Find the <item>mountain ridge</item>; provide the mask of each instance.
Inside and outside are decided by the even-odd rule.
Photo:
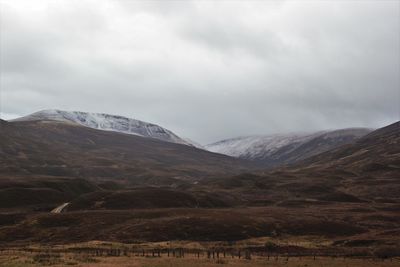
[[[77,124],[87,127],[100,130],[117,132],[145,137],[153,138],[164,141],[174,143],[182,144],[201,148],[196,143],[180,137],[171,131],[158,125],[135,119],[117,115],[113,115],[105,113],[99,113],[76,111],[67,111],[55,109],[46,109],[16,119],[10,120],[10,122],[25,121],[50,120],[76,123]]]
[[[227,172],[239,172],[247,170],[254,165],[250,162],[211,152],[191,146],[162,141],[157,139],[109,131],[103,131],[76,124],[54,121],[17,121],[9,122],[2,126],[0,133],[0,174],[14,174],[30,176],[44,175],[70,177],[84,177],[90,179],[104,179],[128,181],[133,183],[149,180],[157,180],[155,184],[162,183],[172,184],[178,181],[200,179],[205,176],[222,175]]]
[[[306,158],[352,142],[371,132],[373,129],[365,128],[349,128],[327,131],[322,131],[311,133],[299,133],[285,134],[263,135],[238,137],[219,141],[205,146],[205,148],[210,151],[244,159],[261,162],[269,166],[274,166],[293,163]]]

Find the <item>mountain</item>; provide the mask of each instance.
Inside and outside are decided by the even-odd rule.
[[[109,131],[103,131],[82,126],[80,124],[65,122],[57,120],[28,120],[2,123],[0,134],[0,176],[20,176],[33,177],[42,175],[64,177],[84,178],[94,180],[109,180],[123,182],[129,184],[146,183],[171,185],[185,181],[192,181],[215,175],[224,175],[248,170],[252,165],[246,161],[215,153],[189,146],[140,136]]]
[[[308,183],[313,185],[322,184],[326,187],[335,188],[340,192],[368,202],[385,203],[400,203],[400,121],[374,131],[368,134],[352,143],[325,152],[306,159],[297,163],[287,170],[286,172],[298,177],[303,177],[304,184]]]
[[[263,163],[266,166],[275,166],[285,164],[294,163],[320,153],[327,151],[345,144],[351,143],[361,137],[371,132],[371,129],[361,128],[351,128],[332,131],[324,131],[313,133],[272,135],[260,136],[252,136],[242,137],[224,140],[208,145],[205,148],[210,151],[227,155],[239,158],[251,160]]]
[[[150,123],[125,117],[101,113],[91,113],[76,111],[48,110],[44,110],[19,118],[12,120],[13,121],[29,121],[50,120],[76,123],[91,128],[100,130],[111,131],[158,139],[163,141],[199,147],[198,145],[186,139],[181,138],[169,130],[155,124]]]
[[[354,172],[361,173],[367,172],[390,171],[388,172],[396,171],[400,175],[400,122],[397,122],[369,133],[353,143],[327,151],[304,160],[300,165],[307,166],[307,168],[313,168],[317,167],[321,169],[338,168],[348,169]]]
[[[297,162],[292,165],[269,169],[248,174],[242,174],[218,180],[205,180],[212,188],[231,189],[240,192],[242,197],[254,205],[274,204],[279,206],[302,207],[309,205],[325,205],[329,203],[387,203],[391,205],[397,202],[397,211],[399,210],[400,198],[400,121],[374,131],[349,144],[341,146]]]

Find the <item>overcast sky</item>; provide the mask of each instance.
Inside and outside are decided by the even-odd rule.
[[[44,109],[76,110],[117,114],[159,124],[182,136],[190,138],[203,144],[235,136],[329,129],[358,126],[379,127],[400,119],[400,1],[392,1],[279,1],[275,2],[223,1],[214,2],[102,0],[90,1],[74,0],[54,1],[35,1],[1,0],[1,56],[0,105],[2,118],[9,119]]]

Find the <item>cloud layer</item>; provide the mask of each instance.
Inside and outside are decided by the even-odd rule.
[[[37,1],[1,0],[0,5],[1,18],[0,54],[1,78],[0,82],[1,112],[5,119],[50,108],[110,113],[127,116],[159,124],[183,136],[205,143],[234,136],[295,131],[307,131],[357,126],[378,127],[400,119],[400,5],[398,1],[254,1],[206,1],[202,2],[164,1],[75,1]]]

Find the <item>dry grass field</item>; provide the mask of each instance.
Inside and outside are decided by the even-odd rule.
[[[257,250],[255,246],[260,243],[264,243],[268,238],[258,238],[240,241],[230,246],[225,242],[186,242],[182,241],[162,242],[152,242],[136,244],[127,244],[112,242],[95,241],[65,245],[43,246],[39,244],[5,249],[0,249],[0,266],[14,267],[25,266],[31,267],[44,266],[83,266],[88,267],[92,266],[109,267],[114,266],[139,267],[194,267],[227,266],[242,267],[246,266],[295,267],[393,267],[400,266],[400,256],[383,256],[371,248],[367,254],[362,255],[353,250],[353,254],[333,252],[332,254],[322,254],[323,252],[315,250],[309,251],[286,252],[269,250]],[[309,240],[291,240],[295,243],[310,247],[320,246],[327,242],[322,239],[318,242]]]
[[[89,267],[93,266],[100,267],[123,266],[130,267],[198,267],[227,266],[242,267],[249,266],[262,267],[260,266],[281,267],[396,267],[400,265],[400,258],[381,260],[369,258],[342,258],[320,257],[315,258],[311,257],[281,257],[277,258],[273,257],[269,258],[265,257],[254,257],[250,260],[234,258],[209,259],[205,257],[196,258],[196,255],[189,255],[184,258],[178,258],[162,256],[163,257],[139,257],[135,256],[105,257],[89,256],[85,254],[56,254],[36,253],[32,254],[21,252],[15,252],[0,255],[0,266],[15,267],[19,267],[26,266],[30,267],[43,266],[81,266]]]

